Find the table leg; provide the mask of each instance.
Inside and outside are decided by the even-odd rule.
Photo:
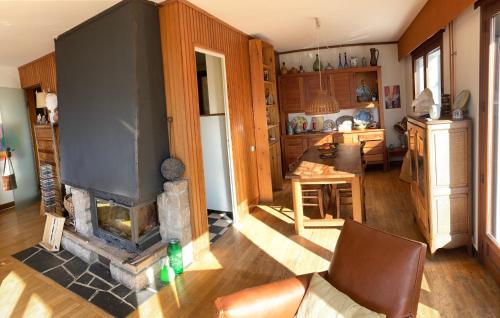
[[[363,223],[362,212],[362,191],[361,186],[362,188],[360,177],[354,177],[351,182],[352,191],[353,219],[358,222]]]
[[[303,223],[303,209],[302,188],[301,183],[297,180],[292,180],[293,205],[294,209],[294,218],[295,230],[296,234],[301,235],[303,231],[304,228]]]

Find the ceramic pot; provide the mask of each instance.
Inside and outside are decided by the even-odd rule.
[[[432,104],[429,110],[429,114],[431,119],[436,120],[440,118],[441,114],[441,106],[437,104],[434,104],[433,106]]]

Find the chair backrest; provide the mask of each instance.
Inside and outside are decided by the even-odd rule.
[[[331,284],[360,304],[374,311],[385,314],[389,317],[415,317],[417,310],[426,252],[426,244],[410,240],[377,230],[353,221],[346,220],[336,246],[333,259],[327,276]]]

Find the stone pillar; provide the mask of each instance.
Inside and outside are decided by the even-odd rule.
[[[158,196],[157,202],[160,226],[160,233],[163,241],[167,242],[170,239],[176,238],[180,240],[182,246],[184,267],[191,264],[193,260],[192,232],[191,232],[189,196],[188,189],[188,180],[177,180],[179,181],[167,182],[164,183],[164,192]]]
[[[72,194],[72,200],[75,211],[75,229],[77,233],[87,236],[93,236],[93,231],[91,219],[90,200],[90,196],[88,192],[82,189],[72,188],[71,192]]]

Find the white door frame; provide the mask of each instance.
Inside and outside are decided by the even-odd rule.
[[[197,52],[216,57],[221,58],[222,62],[221,64],[222,72],[223,89],[224,101],[225,125],[226,131],[226,138],[228,157],[231,199],[232,212],[233,216],[233,223],[236,228],[239,224],[239,214],[237,208],[236,186],[235,183],[234,168],[232,148],[231,130],[230,119],[229,103],[227,89],[227,79],[226,68],[225,55],[217,52],[198,47],[195,47],[195,52]]]

